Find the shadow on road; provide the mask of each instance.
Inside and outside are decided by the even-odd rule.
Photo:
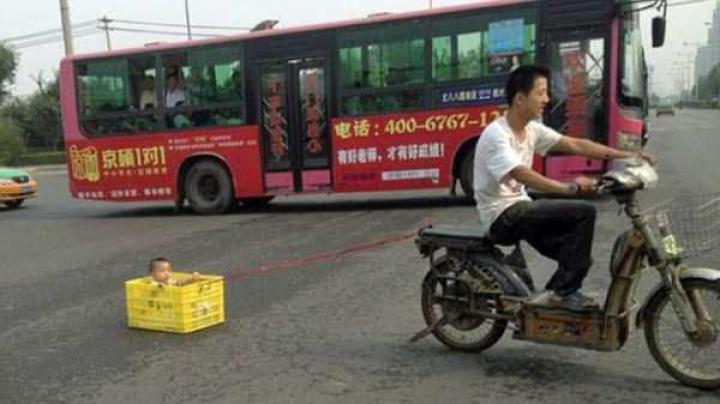
[[[683,385],[668,376],[658,379],[653,379],[649,376],[637,375],[622,371],[612,372],[598,368],[594,365],[556,357],[550,352],[541,353],[542,348],[532,346],[491,350],[478,355],[471,355],[448,351],[443,348],[433,349],[420,345],[410,348],[416,356],[421,349],[426,353],[418,358],[428,357],[433,364],[438,362],[432,359],[437,356],[451,356],[455,372],[483,372],[483,379],[495,381],[511,396],[525,395],[526,400],[542,400],[546,393],[561,394],[572,386],[578,387],[584,384],[592,388],[593,402],[607,402],[624,396],[626,403],[642,402],[640,393],[651,395],[660,393],[669,399],[673,398],[680,402],[691,402],[701,399],[720,397],[720,392],[703,391]],[[636,397],[639,401],[634,401],[631,397]],[[598,390],[606,392],[600,394]]]
[[[451,207],[464,207],[473,208],[475,203],[460,197],[444,196],[431,196],[429,197],[399,198],[376,200],[355,200],[305,201],[272,202],[262,207],[246,207],[240,204],[232,209],[229,215],[264,214],[296,214],[326,212],[379,211],[403,209],[404,210]],[[194,213],[186,205],[180,213],[168,206],[141,207],[114,212],[104,212],[94,217],[102,218],[147,217],[200,216]]]

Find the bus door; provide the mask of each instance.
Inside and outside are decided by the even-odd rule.
[[[328,71],[325,59],[312,59],[275,62],[257,65],[256,70],[259,86],[259,120],[263,154],[264,184],[266,192],[273,194],[331,191],[328,95]]]
[[[603,144],[607,144],[607,80],[606,69],[609,63],[606,59],[607,47],[604,30],[591,29],[571,30],[564,29],[545,33],[545,62],[551,70],[550,88],[551,102],[546,111],[545,122],[562,134],[573,137],[589,139]],[[559,155],[549,155],[545,162],[545,173],[553,178],[568,179],[579,175],[596,173],[604,170],[604,162],[600,160]]]

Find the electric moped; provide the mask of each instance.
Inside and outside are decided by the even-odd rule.
[[[554,307],[538,302],[532,279],[518,250],[507,256],[489,239],[472,227],[438,226],[421,228],[415,241],[422,255],[429,258],[430,268],[422,283],[421,308],[428,327],[410,339],[416,341],[431,334],[451,349],[474,352],[483,351],[498,342],[510,326],[514,339],[601,351],[617,351],[625,345],[635,327],[643,327],[647,344],[654,359],[670,375],[685,384],[704,389],[720,388],[720,270],[685,265],[689,253],[711,249],[711,233],[720,233],[720,195],[710,196],[692,206],[668,203],[650,213],[642,211],[637,196],[639,191],[652,187],[658,181],[654,168],[642,160],[617,160],[612,170],[599,181],[598,194],[614,197],[632,223],[632,228],[622,233],[615,242],[610,262],[611,283],[602,306],[590,310],[576,311]],[[659,274],[660,281],[640,305],[635,297],[642,274],[651,268]],[[672,230],[678,227],[695,227],[696,233],[686,232],[681,236]]]

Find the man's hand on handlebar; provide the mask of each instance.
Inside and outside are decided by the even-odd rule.
[[[585,195],[589,194],[594,193],[597,187],[597,183],[596,179],[583,176],[575,178],[573,182],[578,185],[578,190],[577,195]]]
[[[574,196],[580,196],[587,195],[591,194],[595,192],[597,188],[597,182],[595,179],[583,176],[575,178],[572,182],[568,184],[568,194]]]

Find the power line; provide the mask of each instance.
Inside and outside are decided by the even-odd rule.
[[[21,49],[44,45],[63,41],[63,35],[38,39],[30,41],[17,44],[12,44],[11,46],[16,49]],[[79,32],[73,33],[73,38],[79,38],[98,34],[101,32],[94,27],[90,29],[80,30]]]
[[[167,27],[186,28],[186,24],[153,22],[142,21],[121,19],[112,19],[112,21],[119,23],[134,25],[159,26],[163,27]],[[250,27],[229,26],[211,25],[202,25],[190,24],[191,28],[194,28],[210,30],[250,30]]]
[[[58,28],[54,29],[48,30],[12,37],[0,40],[0,42],[5,42],[3,43],[21,41],[31,39],[37,37],[48,36],[60,32],[62,32],[62,28]],[[72,25],[72,29],[78,29],[95,24],[96,20],[90,20]]]
[[[11,45],[15,48],[20,49],[27,48],[49,44],[63,41],[63,35],[58,35],[58,36],[40,39],[23,43]],[[79,38],[98,34],[101,32],[93,28],[81,31],[73,34],[73,38]]]
[[[187,32],[171,31],[148,30],[142,29],[136,29],[117,27],[108,27],[108,30],[112,31],[116,31],[136,33],[145,33],[165,35],[187,36]],[[217,34],[213,35],[207,34],[194,34],[195,36],[204,37],[216,37],[223,36]]]
[[[41,40],[42,38],[62,32],[62,28],[54,28],[56,29],[45,30],[23,35],[0,39],[1,43],[20,42],[35,39]],[[114,22],[131,25],[140,25],[179,28],[186,28],[186,24],[167,23],[120,19],[110,19],[109,22]],[[197,24],[190,27],[204,30],[250,30],[250,27],[213,25],[207,25]],[[71,25],[73,29],[81,29],[96,24],[98,20],[88,20]],[[159,31],[147,30],[147,33],[153,33],[175,35],[175,32],[169,33],[165,31]],[[142,30],[132,31],[129,29],[115,29],[131,32],[143,32]],[[203,35],[201,34],[197,36],[214,36],[212,35]]]

